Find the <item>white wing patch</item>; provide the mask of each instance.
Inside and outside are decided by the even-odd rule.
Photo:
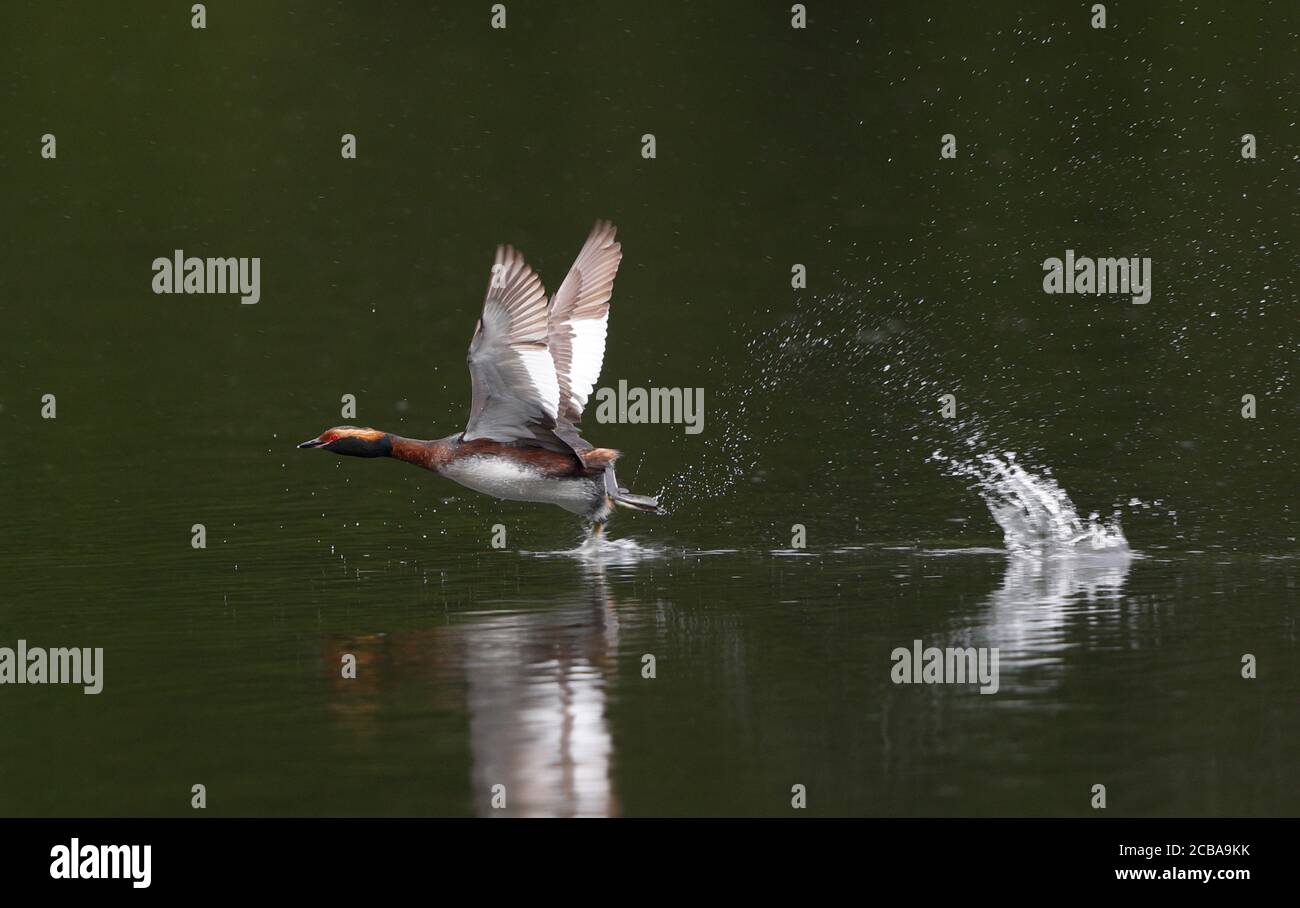
[[[610,222],[597,222],[567,276],[550,303],[548,343],[556,368],[559,396],[559,416],[571,423],[578,422],[602,370],[612,285],[622,258],[621,245],[615,240],[616,228]]]
[[[568,410],[576,411],[571,421],[575,423],[582,413],[602,370],[607,334],[608,311],[600,319],[589,319],[570,322],[568,326],[572,333],[572,360],[567,384],[568,394]]]
[[[528,377],[529,382],[539,395],[537,401],[547,416],[554,420],[558,414],[559,388],[553,360],[548,350],[544,347],[518,349],[517,354],[522,363]]]

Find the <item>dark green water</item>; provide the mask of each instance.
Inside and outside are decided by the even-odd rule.
[[[1111,4],[1107,30],[1089,29],[1086,5],[911,3],[887,10],[813,3],[807,31],[792,30],[783,5],[566,4],[562,9],[508,2],[508,29],[490,30],[488,4],[210,3],[206,30],[190,29],[188,4],[7,3],[0,12],[0,581],[0,645],[104,647],[104,690],[0,685],[0,815],[190,815],[191,785],[206,785],[209,815],[490,815],[491,786],[505,784],[509,814],[789,814],[796,783],[813,815],[1093,815],[1091,786],[1105,784],[1109,815],[1274,815],[1300,810],[1297,629],[1296,163],[1297,11],[1293,4]],[[329,457],[293,445],[341,422],[436,438],[463,428],[469,395],[464,358],[497,242],[519,245],[553,291],[596,217],[614,219],[624,246],[601,385],[705,388],[706,426],[584,424],[594,443],[624,450],[620,480],[671,505],[669,517],[619,513],[606,549],[575,556],[582,525],[560,509],[490,500],[403,464]],[[975,484],[930,459],[936,449],[957,458],[1013,451],[1040,482],[1048,469],[1081,512],[1116,513],[1136,557],[1011,558]],[[1153,258],[1152,301],[1044,294],[1042,261],[1066,253]],[[152,294],[150,262],[179,248],[188,255],[261,257],[261,299]],[[999,647],[1000,689],[891,683],[890,651],[913,643]],[[938,396],[955,394],[959,418],[941,418]],[[340,158],[341,134],[357,135],[357,160]],[[958,158],[939,159],[942,134],[956,134]],[[358,678],[340,678],[341,654],[357,655]],[[808,289],[790,288],[793,264],[807,265]],[[1257,159],[1240,157],[1244,132],[1258,137]],[[43,134],[57,136],[57,159],[41,159]],[[642,134],[656,134],[657,158],[641,158]],[[493,525],[507,527],[507,549],[490,548]],[[1257,418],[1241,418],[1243,394],[1257,396]],[[792,525],[807,527],[807,549],[792,549]]]

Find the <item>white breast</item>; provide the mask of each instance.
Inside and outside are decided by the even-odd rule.
[[[497,457],[476,456],[456,460],[440,469],[442,475],[470,489],[502,499],[554,504],[574,513],[587,515],[596,508],[601,497],[596,484],[590,480],[580,478],[556,479],[546,477],[534,468]]]

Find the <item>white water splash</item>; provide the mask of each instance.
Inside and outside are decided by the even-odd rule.
[[[1131,555],[1117,515],[1102,520],[1095,512],[1083,520],[1066,493],[1050,475],[1033,475],[1016,463],[1016,456],[1012,451],[1000,456],[986,453],[969,460],[947,457],[937,450],[932,458],[945,464],[951,474],[970,478],[1003,532],[1007,551],[1013,555],[1049,556],[1056,555],[1099,554]]]
[[[547,558],[572,558],[585,563],[606,566],[631,565],[647,560],[661,558],[666,555],[666,548],[643,545],[630,538],[612,539],[606,536],[590,534],[579,545],[572,549],[541,552],[520,551],[524,555]]]

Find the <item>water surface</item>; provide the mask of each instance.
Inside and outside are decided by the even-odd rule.
[[[805,34],[755,5],[597,5],[543,12],[510,5],[510,28],[491,33],[484,6],[211,3],[206,33],[176,11],[11,2],[0,16],[0,187],[7,236],[0,248],[0,644],[104,647],[105,692],[94,697],[66,687],[0,687],[0,812],[9,815],[190,815],[191,786],[206,785],[209,813],[224,815],[791,815],[791,786],[805,785],[810,815],[1091,815],[1091,786],[1106,784],[1111,815],[1274,815],[1300,810],[1297,646],[1294,127],[1296,10],[1284,4],[1115,7],[1107,34],[1090,31],[1078,6],[923,4],[852,14],[817,8]],[[436,438],[462,428],[469,403],[464,357],[496,243],[516,243],[554,289],[596,217],[617,221],[626,256],[616,284],[603,384],[705,388],[706,427],[586,424],[593,442],[625,450],[618,477],[637,493],[663,492],[670,516],[619,514],[604,550],[581,550],[583,527],[559,509],[491,501],[400,463],[334,458],[293,445],[341,422]],[[1040,491],[1053,481],[1083,528],[1119,526],[1125,545],[1103,554],[1032,544],[1010,555],[986,475],[957,468],[1014,454]],[[1154,258],[1153,301],[1044,295],[1041,262],[1066,251]],[[262,299],[152,295],[150,262],[173,251],[262,258]],[[1000,687],[892,684],[890,652],[919,638],[928,645],[999,647]],[[938,159],[939,136],[956,132],[957,161]],[[1260,137],[1259,159],[1239,158],[1243,131]],[[358,135],[358,160],[339,158],[341,133]],[[57,161],[36,154],[43,133],[58,134]],[[790,289],[792,264],[808,266],[808,289]],[[657,133],[658,159],[639,156],[645,132]],[[357,419],[340,417],[341,395],[357,395]],[[1258,418],[1240,417],[1244,393],[1257,395]],[[357,656],[356,680],[340,677],[342,655]],[[57,395],[57,419],[39,418],[47,393]],[[1243,654],[1257,658],[1258,678],[1241,678]],[[495,524],[507,527],[507,549],[490,548]],[[492,786],[506,786],[507,808],[491,809]]]

